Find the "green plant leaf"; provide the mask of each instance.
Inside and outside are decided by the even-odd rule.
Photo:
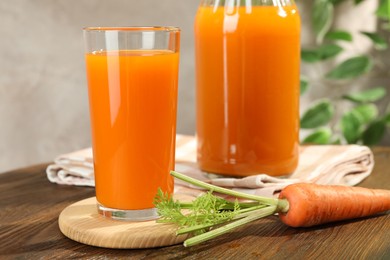
[[[390,20],[390,0],[381,0],[377,10],[376,11],[376,15],[380,18]]]
[[[342,143],[340,139],[341,138],[336,138],[335,140],[331,141],[331,144],[336,145],[341,145]]]
[[[316,49],[302,49],[301,52],[301,57],[303,61],[308,62],[315,62],[328,59],[329,58],[333,57],[340,53],[343,49],[343,48],[335,44],[326,44],[328,45],[323,45]]]
[[[303,115],[300,120],[301,128],[305,129],[309,129],[318,127],[326,125],[331,119],[334,113],[334,109],[332,104],[331,103],[328,99],[323,99],[325,100],[321,100],[308,109]]]
[[[302,143],[307,144],[326,144],[330,143],[331,135],[332,137],[332,132],[330,128],[321,128],[316,130],[305,138],[302,142]]]
[[[312,24],[314,32],[315,32],[317,43],[321,43],[325,35],[329,30],[331,26],[333,21],[333,17],[334,9],[333,5],[330,1],[326,0],[314,0],[312,14]]]
[[[352,110],[352,113],[354,113],[359,116],[360,121],[362,124],[366,124],[372,121],[377,118],[378,114],[378,109],[376,105],[374,104],[363,104],[356,107]]]
[[[321,46],[318,50],[320,55],[321,60],[324,60],[335,56],[344,50],[343,49],[343,48],[335,44],[329,44]]]
[[[384,120],[378,120],[373,122],[372,122],[363,133],[362,137],[364,146],[365,145],[375,145],[379,143],[382,139],[385,133],[386,128],[386,124]]]
[[[372,62],[370,58],[367,56],[355,56],[357,57],[350,58],[346,60],[337,66],[326,74],[326,78],[331,79],[339,80],[344,79],[350,79],[355,78],[371,70],[372,66]]]
[[[383,121],[384,119],[384,121],[386,125],[386,126],[390,126],[390,113],[389,113],[385,115]]]
[[[346,141],[350,144],[357,143],[362,136],[362,129],[364,125],[373,121],[378,115],[378,108],[373,104],[362,104],[343,114],[340,124],[341,130],[344,137]]]
[[[379,100],[385,96],[386,94],[386,89],[383,87],[377,87],[375,88],[369,89],[349,94],[343,96],[343,98],[354,102],[359,103],[374,102]]]
[[[362,34],[366,36],[374,43],[374,47],[378,50],[386,50],[388,47],[387,41],[380,36],[380,35],[376,33],[364,32],[359,32]]]
[[[361,128],[362,124],[361,122],[362,120],[358,114],[353,112],[354,111],[349,111],[345,113],[344,113],[341,119],[340,125],[342,133],[347,142],[350,144],[356,143],[359,139],[361,134]]]
[[[307,91],[309,87],[309,83],[306,77],[302,76],[301,75],[300,82],[300,95],[302,95]]]
[[[335,5],[336,5],[342,2],[347,1],[345,0],[327,0],[330,2]]]
[[[343,31],[339,30],[337,31],[330,31],[325,35],[325,39],[332,40],[338,40],[352,42],[353,39],[352,34],[346,31]]]
[[[357,5],[363,1],[364,0],[354,0],[355,5]]]
[[[313,62],[317,62],[321,60],[320,57],[320,56],[317,50],[309,49],[302,48],[301,51],[301,59],[305,62],[311,63]]]

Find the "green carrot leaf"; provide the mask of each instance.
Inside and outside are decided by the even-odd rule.
[[[338,40],[343,41],[352,42],[353,39],[352,34],[346,31],[336,30],[338,31],[330,31],[325,35],[325,39],[330,40]]]
[[[346,60],[337,66],[326,74],[326,78],[331,79],[339,80],[344,79],[350,79],[355,78],[364,74],[371,70],[373,64],[372,63],[371,59],[367,56],[355,56],[357,57],[350,58]]]
[[[181,228],[187,228],[202,225],[202,228],[197,228],[195,234],[201,234],[208,231],[208,227],[224,222],[232,220],[238,213],[240,209],[239,204],[235,203],[233,207],[227,205],[232,203],[214,195],[210,191],[197,198],[192,202],[186,204],[186,208],[189,212],[183,215],[180,201],[174,201],[169,195],[165,194],[159,189],[154,202],[160,218],[157,222],[164,223],[173,223],[177,225]],[[227,208],[230,210],[225,210]]]
[[[323,99],[325,100],[321,100],[308,109],[303,115],[300,120],[301,128],[305,129],[309,129],[318,127],[326,125],[331,119],[334,113],[334,109],[332,104],[331,103],[328,99]]]
[[[386,50],[388,47],[387,41],[378,34],[377,33],[365,32],[359,32],[362,34],[366,36],[373,42],[374,46],[377,50]]]
[[[383,120],[378,120],[373,122],[372,122],[363,133],[362,137],[364,146],[365,145],[375,145],[379,143],[382,139],[385,133],[386,127],[386,122]]]
[[[349,100],[353,102],[359,103],[374,102],[379,100],[383,98],[386,94],[386,89],[383,87],[375,87],[377,88],[373,88],[353,93],[348,94],[343,96],[343,98]]]
[[[231,190],[200,181],[174,171],[170,171],[172,176],[190,184],[206,189],[206,193],[191,202],[186,202],[174,201],[173,197],[159,189],[154,200],[154,204],[160,217],[156,222],[163,223],[171,223],[176,225],[178,229],[176,231],[177,235],[190,233],[194,236],[184,242],[184,246],[191,246],[211,239],[252,221],[275,214],[277,212],[286,212],[289,204],[287,200],[259,196]],[[239,202],[236,198],[235,202],[228,201],[213,194],[214,191],[223,194],[251,200],[247,202]]]
[[[327,128],[321,128],[316,130],[312,133],[305,137],[303,141],[301,142],[304,144],[326,144],[330,143],[332,132],[330,128],[326,127]]]
[[[312,23],[313,29],[315,33],[317,41],[317,43],[321,43],[322,42],[325,35],[329,30],[332,24],[333,20],[334,9],[333,5],[330,1],[326,0],[314,0],[312,12]]]

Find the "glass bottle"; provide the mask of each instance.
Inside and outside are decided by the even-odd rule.
[[[197,97],[197,135],[198,141],[197,154],[198,164],[202,170],[211,173],[236,176],[245,176],[263,173],[275,176],[285,175],[294,172],[298,162],[299,136],[299,75],[300,53],[300,18],[294,0],[202,0],[195,19],[195,34]]]

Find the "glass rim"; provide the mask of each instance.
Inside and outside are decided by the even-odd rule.
[[[102,31],[100,32],[107,31],[131,31],[129,32],[136,31],[159,31],[174,32],[178,32],[182,30],[178,27],[174,26],[119,26],[111,27],[107,26],[109,27],[85,27],[84,26],[83,31],[90,32],[96,31],[97,32]]]

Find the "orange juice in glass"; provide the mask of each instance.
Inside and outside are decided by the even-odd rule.
[[[174,167],[179,54],[179,46],[180,30],[175,27],[137,27],[103,28],[84,28],[86,47],[85,58],[88,84],[96,192],[99,213],[107,217],[124,220],[147,220],[156,218],[157,214],[153,204],[153,200],[159,188],[171,194],[173,190],[173,180],[169,173]]]
[[[300,17],[293,1],[286,0],[239,0],[202,0],[195,21],[196,72],[197,88],[197,118],[198,162],[201,169],[207,172],[217,173],[225,175],[242,176],[264,173],[277,176],[292,173],[296,167],[298,162],[299,108],[300,23]]]

